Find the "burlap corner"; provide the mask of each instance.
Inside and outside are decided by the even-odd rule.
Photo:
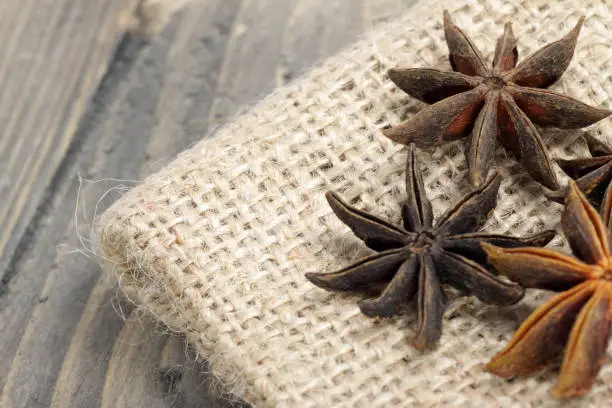
[[[508,382],[482,372],[481,365],[504,345],[533,305],[549,295],[532,291],[521,305],[511,308],[490,308],[471,298],[457,298],[445,315],[444,334],[436,351],[419,353],[409,345],[416,319],[410,306],[400,316],[385,320],[370,319],[360,314],[356,304],[358,296],[327,293],[304,280],[304,272],[333,270],[366,253],[361,243],[334,217],[322,194],[331,188],[364,209],[398,221],[404,192],[404,150],[380,135],[380,128],[406,119],[424,105],[402,94],[384,75],[393,66],[449,68],[441,24],[442,8],[449,8],[457,24],[466,29],[484,53],[490,55],[506,21],[513,21],[521,57],[568,32],[582,13],[588,14],[572,64],[555,89],[592,105],[610,107],[612,40],[612,7],[603,0],[531,1],[451,0],[432,3],[423,1],[401,18],[378,29],[357,44],[322,64],[296,83],[275,92],[256,107],[182,155],[142,185],[129,192],[101,217],[99,232],[102,248],[122,288],[138,303],[175,330],[185,333],[203,356],[210,360],[213,372],[234,391],[258,406],[324,407],[335,406],[554,406],[550,394],[556,373]],[[561,208],[543,198],[541,188],[526,176],[520,165],[498,153],[505,177],[501,188],[498,207],[486,228],[491,231],[521,235],[556,226]],[[427,192],[437,216],[466,191],[466,164],[463,145],[459,143],[421,154]],[[545,132],[554,157],[576,157],[587,154],[583,144],[575,141],[581,132]],[[581,404],[601,407],[612,395],[612,365],[605,365],[592,392]],[[612,131],[609,118],[591,130],[612,142]]]

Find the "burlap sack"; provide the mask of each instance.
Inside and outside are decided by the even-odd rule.
[[[123,290],[135,301],[174,330],[184,333],[210,363],[213,371],[229,388],[259,406],[309,407],[352,406],[378,407],[393,406],[549,406],[557,371],[509,382],[484,373],[480,366],[504,345],[533,307],[550,294],[531,291],[520,306],[503,309],[485,305],[472,298],[457,298],[446,311],[443,336],[436,351],[420,353],[409,345],[415,326],[415,311],[409,304],[400,316],[385,320],[369,319],[358,311],[358,295],[328,293],[307,282],[304,272],[334,271],[368,252],[333,214],[322,196],[328,188],[339,192],[358,207],[398,221],[404,193],[405,149],[384,138],[379,131],[384,125],[397,124],[424,106],[399,91],[384,75],[393,66],[449,68],[441,23],[443,7],[450,10],[456,23],[465,29],[489,58],[506,21],[513,21],[521,57],[568,33],[582,13],[588,15],[571,66],[554,89],[596,106],[611,107],[612,7],[603,0],[534,1],[450,0],[433,3],[427,0],[312,71],[296,83],[279,90],[251,110],[177,158],[173,163],[127,194],[101,217],[99,233],[103,251]],[[560,208],[544,199],[542,188],[530,180],[519,165],[499,151],[498,160],[506,177],[500,190],[499,205],[486,228],[491,231],[521,235],[557,226]],[[427,192],[437,216],[467,191],[465,145],[457,143],[421,155]],[[587,154],[579,132],[544,132],[555,157],[576,157]],[[603,369],[591,394],[580,402],[602,407],[612,396],[612,363]],[[612,141],[611,121],[607,118],[591,130]]]

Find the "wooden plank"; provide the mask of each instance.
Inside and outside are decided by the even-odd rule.
[[[63,408],[68,407],[95,407],[101,404],[103,386],[107,377],[108,362],[111,358],[116,340],[124,326],[126,316],[130,316],[134,309],[133,305],[117,295],[116,287],[103,275],[99,282],[91,292],[82,318],[76,328],[65,356],[61,362],[61,367],[51,402],[51,407]],[[46,387],[50,385],[51,381],[46,381]],[[91,265],[90,269],[95,270],[95,266]]]
[[[280,71],[280,84],[284,84],[295,78],[306,71],[311,65],[336,52],[341,48],[354,41],[362,29],[362,0],[344,1],[314,0],[300,0],[291,17],[283,38]]]
[[[244,0],[244,4],[239,17],[233,28],[232,40],[229,45],[227,57],[220,77],[213,104],[208,117],[209,123],[219,124],[226,121],[237,112],[238,108],[249,104],[264,96],[279,84],[278,73],[278,68],[281,51],[282,38],[285,32],[287,22],[298,0]]]
[[[155,332],[160,330],[159,325],[150,319],[131,316],[126,322],[125,329],[117,340],[108,369],[106,383],[100,408],[121,408],[144,407],[152,408],[177,407],[206,407],[228,405],[232,402],[222,396],[214,396],[208,379],[206,366],[198,363],[192,350],[186,348],[184,340],[175,335],[161,336]],[[130,361],[129,365],[124,364],[124,360]],[[235,406],[247,406],[243,403]]]
[[[0,172],[2,179],[0,186],[0,276],[3,282],[8,281],[6,269],[24,233],[44,195],[45,189],[72,141],[77,123],[107,66],[115,45],[123,30],[124,15],[133,8],[136,0],[89,0],[85,1],[63,0],[52,1],[24,0],[3,2],[0,18],[0,119]]]
[[[168,160],[190,145],[199,140],[207,133],[209,126],[207,115],[211,108],[218,85],[220,74],[232,40],[233,27],[237,24],[238,15],[243,7],[242,0],[226,0],[225,2],[211,1],[197,3],[182,17],[179,31],[174,38],[168,52],[167,63],[164,73],[164,84],[152,111],[150,139],[145,147],[149,165],[144,171],[148,173],[159,167],[161,161]],[[137,109],[135,114],[141,116],[141,109]]]
[[[133,311],[134,307],[120,297],[105,275],[101,275],[96,259],[86,251],[89,226],[96,210],[101,211],[134,182],[114,180],[137,180],[154,170],[215,126],[232,117],[239,109],[305,69],[318,59],[333,52],[353,39],[368,23],[368,4],[375,0],[293,0],[195,0],[189,9],[176,15],[162,33],[147,45],[136,38],[126,37],[111,67],[111,72],[97,92],[94,103],[74,136],[79,142],[63,160],[49,199],[38,211],[39,221],[19,256],[14,257],[10,266],[13,277],[6,294],[0,297],[0,345],[0,407],[98,407],[102,406],[199,407],[231,406],[209,394],[208,367],[186,355],[183,341]],[[79,223],[75,222],[74,212],[79,191]],[[78,174],[89,179],[106,181],[80,183]]]
[[[75,235],[74,213],[79,189],[79,181],[77,173],[86,174],[98,145],[88,137],[92,126],[84,124],[75,137],[83,139],[83,146],[65,159],[56,178],[52,199],[38,210],[40,214],[39,228],[29,238],[27,248],[9,265],[15,273],[4,294],[0,298],[0,319],[3,329],[0,333],[0,375],[0,406],[5,407],[14,405],[29,406],[30,401],[35,406],[47,406],[53,392],[53,386],[74,326],[79,320],[92,288],[96,284],[100,270],[94,259],[77,256],[71,250],[81,246]],[[121,79],[120,73],[116,72],[97,94],[108,96],[104,98],[95,97],[97,103],[103,108],[114,95],[106,91],[106,86],[113,88]],[[118,65],[127,68],[122,56],[117,56]],[[127,45],[124,49],[127,56],[136,49]],[[94,120],[97,115],[93,115],[89,120]],[[92,110],[98,112],[101,108]]]

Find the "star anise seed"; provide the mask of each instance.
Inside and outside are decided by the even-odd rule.
[[[433,225],[433,210],[426,196],[414,144],[409,147],[406,175],[407,199],[402,208],[403,226],[398,226],[353,207],[342,200],[336,193],[328,192],[326,197],[334,213],[370,248],[377,252],[339,271],[319,274],[309,273],[305,276],[314,284],[327,290],[338,291],[374,292],[376,296],[359,302],[360,310],[368,316],[389,317],[397,314],[402,304],[415,297],[417,301],[418,324],[415,347],[422,349],[434,345],[440,339],[446,300],[441,284],[448,284],[458,289],[466,295],[474,295],[483,302],[502,305],[513,304],[522,298],[523,290],[519,285],[503,280],[489,272],[485,254],[480,244],[486,242],[505,247],[516,247],[532,245],[546,245],[553,237],[555,232],[549,231],[527,238],[522,238],[478,232],[496,205],[501,176],[498,172],[488,178],[483,184],[462,199]]]
[[[471,135],[468,157],[472,185],[479,185],[486,177],[495,153],[496,139],[519,160],[531,177],[553,191],[559,187],[553,166],[539,133],[534,125],[571,129],[588,126],[610,115],[611,111],[594,108],[576,100],[544,89],[555,83],[569,66],[584,18],[580,19],[572,31],[561,39],[542,48],[516,66],[518,58],[516,42],[510,23],[506,23],[503,35],[498,39],[492,66],[488,67],[477,48],[466,35],[451,21],[449,13],[444,11],[444,27],[450,63],[455,72],[445,72],[434,69],[391,69],[388,73],[391,80],[406,93],[430,105],[402,124],[382,131],[386,136],[395,141],[404,144],[414,142],[420,147],[428,148]]]
[[[605,359],[610,324],[612,301],[612,253],[608,230],[602,219],[580,191],[575,182],[571,181],[565,199],[565,208],[562,217],[562,228],[575,257],[563,254],[549,249],[524,247],[511,249],[483,244],[489,260],[497,270],[527,288],[537,288],[563,292],[551,298],[541,306],[523,323],[507,346],[490,361],[486,367],[488,371],[505,378],[532,374],[547,366],[565,349],[560,377],[552,396],[561,399],[584,395],[589,392]]]
[[[556,161],[566,174],[570,177],[575,180],[577,186],[587,197],[590,203],[600,210],[600,215],[608,228],[612,228],[612,222],[610,215],[612,208],[612,148],[603,143],[590,135],[584,134],[591,156],[593,157],[568,160],[558,159]],[[560,189],[548,195],[553,200],[559,202],[563,202],[564,190]]]

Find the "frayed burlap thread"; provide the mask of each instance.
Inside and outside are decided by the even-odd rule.
[[[451,0],[417,5],[395,21],[378,28],[354,46],[318,66],[294,84],[276,91],[248,112],[179,156],[174,162],[125,195],[100,218],[99,234],[103,252],[119,283],[130,298],[174,330],[184,333],[209,362],[214,374],[233,391],[260,407],[512,406],[554,406],[550,393],[557,375],[554,370],[535,377],[508,382],[483,372],[481,365],[501,349],[525,317],[550,294],[532,290],[520,305],[508,308],[486,306],[472,298],[456,298],[445,314],[443,335],[437,350],[419,353],[410,344],[416,322],[413,305],[408,305],[400,316],[384,320],[370,319],[358,312],[359,295],[328,293],[307,282],[304,273],[337,270],[368,251],[333,214],[324,198],[324,192],[332,188],[360,208],[398,222],[404,192],[405,149],[381,136],[380,127],[398,124],[424,106],[397,89],[384,74],[390,66],[449,68],[441,21],[443,8],[449,8],[456,23],[469,33],[486,56],[490,55],[506,21],[513,21],[521,58],[566,33],[584,12],[588,15],[571,66],[554,89],[595,106],[610,108],[609,98],[612,93],[612,7],[603,0],[571,0],[552,2],[541,0]],[[561,207],[546,200],[542,188],[530,180],[519,164],[499,150],[498,159],[505,177],[499,193],[499,205],[485,229],[522,236],[557,226]],[[421,154],[427,192],[437,217],[467,191],[465,144],[457,143]],[[545,131],[546,141],[554,157],[584,157],[588,154],[578,132]],[[612,364],[604,367],[591,394],[580,402],[599,407],[612,397]],[[589,130],[612,142],[612,122],[608,118]]]

